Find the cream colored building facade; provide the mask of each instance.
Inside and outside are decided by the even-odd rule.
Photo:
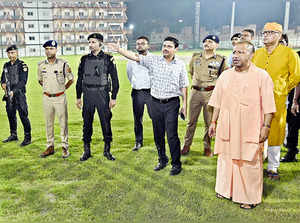
[[[6,57],[5,49],[8,45],[17,44],[20,48],[19,52],[21,56],[44,56],[44,51],[42,47],[44,42],[51,39],[55,39],[59,45],[58,53],[61,55],[66,55],[83,54],[89,52],[87,37],[90,33],[99,32],[104,35],[104,42],[116,42],[119,38],[123,47],[127,47],[127,40],[124,25],[127,21],[125,1],[119,0],[87,0],[83,1],[70,0],[66,1],[52,0],[26,0],[22,1],[18,0],[13,1],[7,0],[0,0],[0,57]]]

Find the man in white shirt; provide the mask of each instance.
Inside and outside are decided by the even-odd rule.
[[[146,67],[141,65],[135,61],[128,61],[127,66],[127,75],[132,87],[132,91],[131,93],[133,110],[134,122],[135,141],[135,145],[132,151],[138,151],[143,145],[143,118],[145,104],[147,106],[147,110],[150,117],[150,104],[151,100],[150,89],[150,82],[149,71]],[[149,39],[145,36],[139,36],[136,41],[136,49],[138,54],[146,56],[149,52],[148,53],[149,47]]]

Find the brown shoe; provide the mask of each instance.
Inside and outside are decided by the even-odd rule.
[[[190,150],[190,146],[188,146],[184,145],[181,151],[181,155],[187,155],[188,154]]]
[[[66,158],[70,156],[69,150],[64,147],[62,147],[62,158]]]
[[[210,148],[205,148],[204,151],[204,155],[210,157],[214,156],[213,155],[213,154]]]
[[[44,158],[50,155],[53,155],[54,153],[54,147],[53,146],[49,146],[40,156],[42,158]]]

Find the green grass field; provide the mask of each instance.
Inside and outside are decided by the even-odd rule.
[[[39,154],[44,150],[46,141],[43,110],[42,105],[42,90],[37,81],[37,63],[44,58],[22,58],[29,66],[29,80],[27,86],[27,98],[29,106],[29,114],[32,126],[33,144],[21,149],[18,145],[23,139],[23,129],[20,121],[18,129],[19,143],[0,144],[0,222],[63,222],[132,223],[148,223],[231,222],[300,222],[300,163],[282,164],[280,168],[281,179],[278,183],[264,178],[263,203],[251,211],[240,210],[239,205],[229,201],[216,199],[214,190],[216,166],[216,157],[208,158],[203,156],[203,147],[201,141],[203,134],[203,121],[199,122],[191,152],[187,157],[182,157],[183,171],[180,175],[173,177],[169,175],[170,163],[166,169],[154,173],[153,168],[158,160],[153,139],[152,126],[149,117],[145,114],[144,123],[144,147],[138,152],[131,151],[134,144],[133,121],[130,93],[131,89],[125,71],[126,60],[117,60],[120,83],[120,90],[117,100],[117,105],[113,110],[112,126],[113,134],[112,153],[118,158],[114,163],[103,158],[103,144],[101,130],[97,114],[94,123],[94,131],[92,145],[92,151],[93,157],[86,162],[80,162],[79,158],[82,153],[82,121],[81,112],[75,106],[75,83],[67,92],[68,97],[70,149],[71,155],[66,161],[61,158],[59,128],[56,120],[56,153],[52,156],[45,159],[39,158]],[[0,104],[0,140],[6,138],[9,134],[9,128],[4,103]],[[70,62],[73,72],[76,77],[80,56],[69,56],[64,58]],[[185,132],[185,121],[179,120],[179,135],[182,142]],[[181,56],[190,56],[193,52],[182,52]],[[1,59],[0,64],[1,69],[5,60]]]

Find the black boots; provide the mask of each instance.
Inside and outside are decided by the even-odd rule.
[[[17,134],[13,133],[8,137],[8,138],[2,141],[4,143],[10,142],[13,141],[18,141],[18,139]]]
[[[110,143],[105,142],[104,151],[103,155],[109,160],[114,161],[115,159],[115,158],[110,152]]]
[[[165,168],[167,165],[169,160],[165,153],[165,149],[160,149],[158,146],[157,149],[159,158],[158,161],[159,161],[157,165],[154,169],[154,171],[158,171]]]
[[[84,152],[82,156],[80,157],[80,161],[85,161],[91,157],[90,143],[84,143]],[[110,153],[110,143],[105,143],[104,150],[104,151],[103,155],[109,160],[113,161],[115,160],[114,156]]]
[[[31,144],[31,133],[25,133],[24,135],[24,139],[22,143],[20,145],[21,147]]]
[[[297,148],[293,148],[293,149],[288,148],[288,151],[285,156],[281,158],[280,162],[297,162],[297,158],[296,157],[298,153],[299,152]]]
[[[80,157],[80,161],[85,161],[91,157],[90,144],[91,143],[84,143],[84,152],[82,156]]]

